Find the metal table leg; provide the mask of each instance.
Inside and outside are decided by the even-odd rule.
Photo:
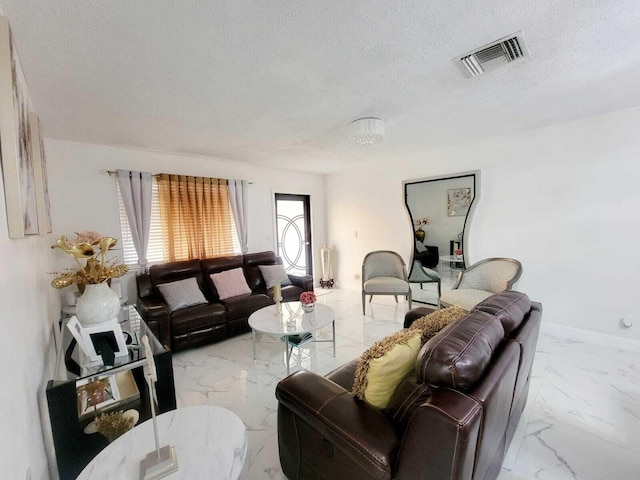
[[[336,338],[335,325],[335,321],[334,319],[332,323],[333,337],[333,356],[335,359],[336,353]]]
[[[253,357],[254,361],[256,359],[255,342],[255,329],[252,329],[252,341],[253,353]]]
[[[286,335],[285,336],[286,360],[287,374],[288,376],[290,373],[290,358],[292,351],[292,347],[290,347],[289,337],[290,336]]]

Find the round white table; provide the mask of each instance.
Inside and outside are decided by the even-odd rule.
[[[170,480],[227,479],[238,480],[244,464],[247,447],[247,438],[245,426],[238,416],[224,408],[212,406],[191,406],[167,412],[157,417],[160,446],[171,445],[175,447],[177,459],[178,471],[164,478]],[[150,452],[155,450],[153,423],[150,419],[121,436],[99,453],[82,471],[77,480],[138,480],[140,476],[140,461]]]
[[[333,354],[335,358],[335,318],[334,311],[328,306],[321,304],[316,304],[314,310],[308,313],[302,310],[300,302],[282,302],[282,315],[277,315],[276,310],[276,305],[271,305],[260,309],[251,314],[248,320],[249,325],[252,329],[253,351],[253,358],[256,359],[255,346],[255,331],[281,336],[284,336],[285,340],[287,376],[290,372],[290,358],[293,347],[302,343],[297,344],[290,341],[291,336],[301,335],[315,331],[332,323],[332,340],[312,340],[318,342],[333,342]]]

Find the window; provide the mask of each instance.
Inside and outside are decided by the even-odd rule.
[[[168,261],[164,256],[162,228],[160,217],[160,212],[158,187],[155,176],[152,181],[152,199],[149,242],[147,253],[148,264],[162,263]],[[129,224],[120,192],[118,187],[118,203],[121,231],[121,238],[120,245],[122,249],[123,259],[124,263],[132,268],[136,268],[138,263],[138,257],[133,242]],[[234,254],[241,254],[241,248],[233,219],[231,218],[233,233],[232,237],[233,241],[233,250]]]

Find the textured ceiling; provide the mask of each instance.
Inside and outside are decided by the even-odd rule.
[[[367,162],[387,161],[433,148],[498,135],[640,105],[640,0],[567,1],[551,0],[528,1],[496,0],[458,2],[375,0],[363,3],[352,0],[225,1],[117,0],[0,0],[4,13],[10,19],[36,111],[40,113],[47,137],[216,157],[294,169],[326,173]],[[473,79],[465,78],[453,62],[453,57],[521,29],[532,57]],[[377,116],[386,121],[386,139],[381,145],[357,146],[348,139],[348,122],[362,116]]]

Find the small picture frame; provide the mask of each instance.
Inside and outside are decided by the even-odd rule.
[[[87,351],[82,334],[83,327],[82,326],[75,315],[71,316],[67,323],[67,327],[73,336],[77,343],[79,347],[84,353],[86,355],[88,355]]]
[[[129,356],[125,338],[122,331],[120,324],[116,322],[111,322],[87,327],[83,327],[78,321],[75,315],[68,321],[67,326],[85,354],[93,362],[97,362],[102,360],[101,356],[97,351],[97,346],[100,342],[105,341],[113,351],[115,357]]]
[[[103,324],[87,327],[83,327],[82,331],[82,335],[87,351],[87,355],[92,362],[101,360],[101,356],[97,351],[97,345],[102,341],[106,341],[114,352],[115,357],[128,356],[128,351],[123,333],[120,324],[116,322],[110,322]]]

